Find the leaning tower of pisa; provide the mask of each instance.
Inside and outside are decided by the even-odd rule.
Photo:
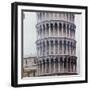
[[[77,65],[76,48],[75,31],[76,27],[74,23],[75,19],[75,17],[74,13],[66,12],[37,12],[37,25],[36,23],[37,39],[36,43],[37,49],[37,54],[38,60],[37,64],[38,68],[38,75],[40,76],[57,75],[72,75],[77,74]]]

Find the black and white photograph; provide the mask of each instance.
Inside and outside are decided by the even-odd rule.
[[[43,11],[35,12],[27,12],[23,11],[22,16],[23,14],[23,70],[24,70],[22,74],[24,74],[21,76],[26,77],[48,76],[63,75],[75,75],[79,74],[79,68],[80,68],[79,64],[80,56],[79,51],[80,47],[80,37],[79,39],[81,27],[80,25],[81,23],[81,13],[76,14],[78,13],[66,12],[47,12]]]
[[[15,21],[15,29],[12,30],[16,30],[15,36],[15,40],[17,40],[16,47],[18,47],[16,51],[15,52],[16,57],[12,61],[15,62],[13,70],[15,70],[15,72],[12,76],[14,79],[15,83],[12,81],[16,86],[23,85],[23,86],[42,85],[59,84],[70,83],[87,82],[87,57],[86,53],[87,53],[86,47],[87,43],[86,37],[87,31],[87,7],[82,6],[80,7],[81,6],[56,5],[50,4],[52,5],[47,4],[43,4],[39,5],[40,4],[17,3],[12,4],[13,11],[15,16],[11,16],[15,19],[13,19],[13,24]]]

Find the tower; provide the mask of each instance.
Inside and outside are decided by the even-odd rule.
[[[66,12],[37,12],[37,23],[36,27],[37,31],[37,39],[36,44],[37,48],[38,64],[37,62],[38,68],[38,75],[40,76],[57,75],[68,75],[66,74],[70,75],[77,74],[77,65],[76,48],[75,31],[76,27],[74,23],[75,19],[75,17],[74,13]]]

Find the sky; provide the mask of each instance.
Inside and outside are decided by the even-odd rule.
[[[23,52],[24,50],[23,54],[24,52],[24,57],[31,56],[32,55],[36,55],[36,43],[35,45],[36,39],[36,27],[35,26],[37,22],[36,13],[34,12],[24,12],[25,16],[24,21],[24,25],[23,28],[24,26],[23,34],[24,38],[23,39],[24,41],[23,42],[24,49]]]

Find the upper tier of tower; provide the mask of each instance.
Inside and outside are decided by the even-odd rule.
[[[46,21],[50,20],[48,21],[53,20],[57,20],[66,21],[70,23],[74,23],[75,19],[75,17],[74,13],[66,12],[37,12],[37,19],[38,23],[45,21]]]

